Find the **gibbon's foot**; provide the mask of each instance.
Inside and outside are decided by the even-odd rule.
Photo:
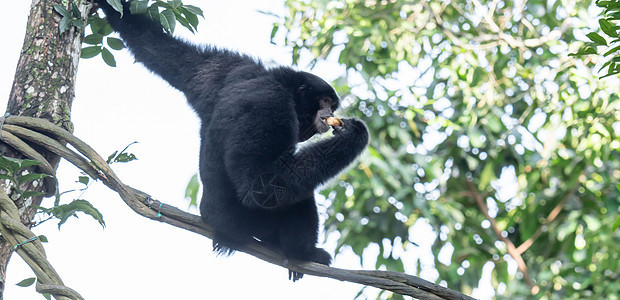
[[[321,264],[329,266],[331,264],[332,258],[330,254],[324,250],[320,248],[315,248],[310,255],[310,259],[304,259],[307,261],[315,262]],[[294,282],[300,279],[304,276],[304,274],[299,272],[293,271],[289,269],[289,280],[292,280]]]
[[[313,259],[312,257],[311,261],[321,264],[329,266],[332,262],[332,258],[330,254],[326,251],[320,248],[315,248],[315,250],[313,254]]]
[[[296,272],[289,269],[289,280],[293,280],[291,281],[295,282],[300,279],[303,278],[304,274],[302,273]]]
[[[232,238],[218,232],[216,232],[213,239],[213,250],[217,256],[229,256],[233,254],[236,250],[241,249],[248,242]]]

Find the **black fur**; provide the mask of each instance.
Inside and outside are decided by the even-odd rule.
[[[309,138],[320,131],[316,122],[321,99],[329,98],[333,111],[339,106],[339,99],[331,86],[317,76],[285,67],[267,69],[260,62],[242,54],[209,46],[197,47],[165,34],[160,25],[141,15],[131,15],[126,4],[123,17],[103,0],[95,0],[104,11],[109,22],[120,35],[137,60],[185,94],[188,101],[201,119],[200,173],[204,188],[200,209],[203,220],[215,228],[214,249],[218,254],[227,255],[255,238],[281,251],[289,258],[329,265],[332,257],[325,251],[316,247],[318,232],[318,217],[313,193],[316,187],[331,179],[348,166],[368,144],[368,133],[363,123],[353,119],[343,119],[344,127],[334,129],[334,135],[296,150],[296,144]],[[290,277],[294,280],[301,278],[302,274],[291,272]]]

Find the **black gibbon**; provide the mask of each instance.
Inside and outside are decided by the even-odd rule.
[[[332,257],[326,251],[316,246],[318,235],[318,217],[314,194],[315,188],[333,178],[355,160],[368,143],[368,133],[364,123],[355,119],[344,119],[335,127],[333,136],[296,148],[297,143],[305,141],[314,135],[327,132],[331,127],[324,122],[339,106],[339,99],[332,87],[318,76],[286,67],[266,68],[261,62],[246,55],[212,46],[195,46],[167,35],[160,25],[145,15],[132,15],[125,1],[123,17],[104,0],[94,0],[105,12],[109,24],[119,33],[136,60],[184,93],[189,103],[201,120],[199,170],[204,189],[200,207],[202,219],[216,230],[213,242],[214,250],[221,254],[228,254],[254,239],[282,252],[288,258],[330,265]],[[294,280],[300,279],[303,274],[290,272],[289,276]]]

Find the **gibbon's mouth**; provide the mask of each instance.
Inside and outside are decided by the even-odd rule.
[[[329,131],[330,127],[325,121],[325,118],[321,117],[320,120],[321,121],[316,122],[315,126],[318,132],[321,133],[321,134],[326,132]]]
[[[324,113],[320,115],[317,121],[318,121],[315,127],[319,133],[324,133],[328,131],[332,127],[328,124],[327,120],[328,118],[332,118],[334,117],[333,113],[329,112],[330,113]]]

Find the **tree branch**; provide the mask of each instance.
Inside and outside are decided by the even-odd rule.
[[[528,249],[529,249],[542,233],[544,227],[553,222],[562,210],[566,202],[572,197],[579,186],[579,181],[578,184],[569,191],[565,196],[556,206],[549,214],[545,221],[543,225],[539,226],[533,235],[527,240],[517,247],[516,251],[520,254],[524,253]]]
[[[96,153],[92,148],[65,130],[43,119],[10,116],[5,121],[5,125],[2,129],[3,141],[11,137],[4,132],[11,132],[15,136],[29,140],[55,153],[59,153],[86,172],[93,178],[101,180],[105,185],[118,193],[125,203],[137,213],[147,218],[169,224],[199,234],[208,238],[213,238],[214,230],[198,216],[190,214],[177,208],[165,204],[153,198],[147,194],[122,183],[103,158]],[[475,299],[461,293],[411,275],[396,272],[382,271],[348,270],[330,267],[316,263],[291,260],[286,259],[283,254],[268,248],[259,242],[255,241],[238,250],[268,262],[300,273],[362,284],[422,299],[459,299],[468,300]],[[52,138],[39,132],[50,134],[61,140],[66,141],[81,153],[81,155],[58,143],[51,142]],[[91,161],[84,165],[84,161]]]
[[[37,277],[37,291],[44,293],[49,293],[59,300],[83,299],[78,293],[64,285],[61,279],[47,259],[43,247],[35,234],[19,221],[19,213],[15,204],[8,196],[3,189],[0,189],[0,232],[2,236],[24,260],[31,268]]]
[[[527,267],[521,255],[517,250],[513,243],[506,237],[502,236],[502,232],[497,224],[496,220],[489,215],[488,208],[477,188],[470,181],[466,180],[466,184],[468,188],[475,200],[481,212],[485,215],[486,219],[490,221],[491,227],[495,233],[498,239],[506,244],[508,254],[517,262],[518,268],[526,282],[531,288],[530,292],[535,295],[541,290],[536,284],[534,280],[530,277],[527,271]]]

